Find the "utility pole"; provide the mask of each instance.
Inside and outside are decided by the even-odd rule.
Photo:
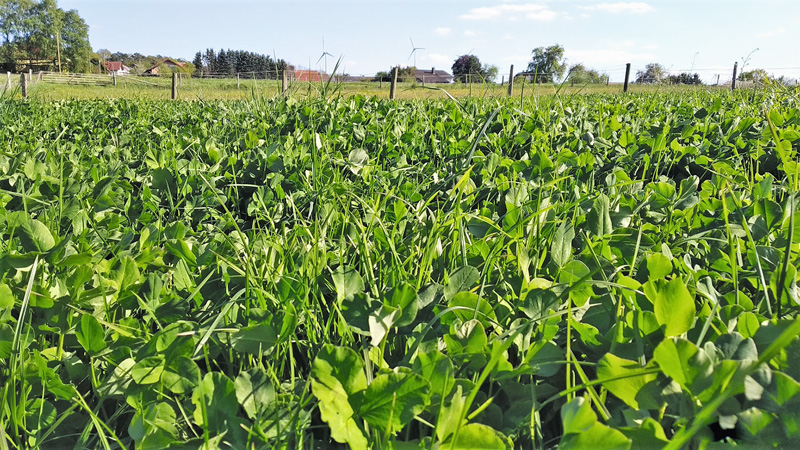
[[[57,52],[58,70],[60,74],[62,71],[61,59],[60,46],[60,33],[59,31],[56,35],[57,47]]]

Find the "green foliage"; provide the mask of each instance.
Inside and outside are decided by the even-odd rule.
[[[666,69],[658,63],[648,63],[643,70],[637,70],[635,81],[637,83],[649,84],[660,83],[666,79],[667,77]]]
[[[466,83],[473,83],[493,80],[497,75],[497,70],[496,66],[482,65],[478,57],[474,55],[462,55],[455,60],[452,69],[454,79],[459,82]]]
[[[567,79],[573,84],[606,84],[609,78],[608,75],[600,73],[593,69],[588,69],[582,64],[576,64],[571,66],[567,72]]]
[[[539,83],[554,82],[561,79],[567,67],[564,57],[564,48],[559,44],[555,44],[548,47],[538,47],[531,51],[531,61],[528,63],[527,70],[528,77]]]
[[[704,448],[714,429],[727,429],[738,446],[791,447],[800,431],[800,294],[798,268],[797,156],[800,128],[796,92],[692,92],[692,96],[669,94],[539,97],[536,103],[487,99],[395,102],[363,97],[252,99],[243,102],[79,101],[0,100],[0,223],[0,437],[9,448],[394,448]]]
[[[88,37],[88,26],[75,10],[64,11],[58,7],[55,0],[9,0],[0,4],[0,33],[5,37],[0,50],[0,58],[9,70],[17,71],[32,68],[36,70],[56,70],[58,66],[58,43],[60,47],[62,70],[74,72],[86,72],[90,67],[91,48]]]

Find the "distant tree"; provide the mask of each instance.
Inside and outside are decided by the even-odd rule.
[[[675,75],[669,75],[666,80],[671,84],[699,85],[702,84],[698,73],[691,74],[685,72]]]
[[[656,63],[651,63],[646,65],[644,70],[637,71],[635,83],[643,83],[647,84],[660,83],[666,79],[666,71],[664,67]]]
[[[765,69],[756,69],[744,72],[743,72],[736,78],[740,81],[763,82],[772,78],[768,74]]]
[[[481,70],[484,80],[488,82],[492,82],[496,80],[499,70],[496,65],[492,65],[484,64]]]
[[[416,77],[416,67],[412,66],[407,66],[407,67],[399,69],[398,76],[398,81],[407,82],[411,82],[415,81]]]
[[[455,80],[465,83],[468,82],[481,82],[485,77],[484,69],[478,57],[474,55],[462,55],[456,59],[452,67],[452,70]]]
[[[587,69],[584,65],[579,63],[574,65],[569,68],[567,76],[568,80],[575,84],[602,84],[606,83],[608,79],[608,75],[598,73],[595,69]]]
[[[214,50],[209,48],[210,49],[206,49],[203,59],[205,64],[206,72],[209,73],[213,73],[217,72],[217,67],[216,54]]]
[[[416,67],[412,66],[407,66],[403,68],[399,68],[398,75],[398,82],[412,82],[416,80]],[[395,68],[391,68],[387,71],[378,71],[373,79],[375,81],[382,81],[391,82],[392,78],[392,73]]]
[[[195,68],[195,70],[201,74],[203,69],[203,60],[201,52],[198,51],[195,55],[195,56],[192,62]]]
[[[530,77],[535,78],[536,82],[542,83],[547,82],[554,82],[562,78],[567,66],[564,57],[564,48],[558,44],[547,47],[537,47],[532,52],[532,58],[527,67],[527,72],[531,74]]]
[[[221,76],[232,76],[236,74],[247,74],[247,77],[276,79],[280,72],[286,68],[287,64],[285,60],[274,60],[271,56],[243,50],[220,49],[218,53],[212,49],[206,49],[205,51],[197,52],[191,65],[196,70],[201,67],[204,73],[209,73]]]
[[[62,68],[72,72],[86,72],[91,70],[90,57],[92,52],[88,37],[88,26],[75,10],[69,10],[64,13],[61,21],[60,40],[61,48]]]
[[[56,68],[60,49],[62,68],[73,71],[84,71],[90,69],[91,50],[88,39],[88,27],[75,10],[65,11],[57,7],[56,0],[5,0],[0,2],[0,35],[3,39],[0,51],[0,56],[9,70],[23,70],[34,65]]]
[[[218,53],[216,59],[216,63],[215,72],[216,72],[222,75],[228,75],[233,74],[233,68],[230,63],[227,52],[221,49]]]

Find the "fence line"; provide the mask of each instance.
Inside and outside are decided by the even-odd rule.
[[[628,63],[627,67],[609,68],[603,70],[593,69],[596,74],[600,76],[599,82],[606,85],[623,83],[618,78],[618,74],[625,73],[625,88],[629,82],[637,84],[650,82],[662,84],[671,82],[679,84],[699,80],[699,84],[710,86],[748,87],[760,85],[761,80],[742,81],[741,74],[732,76],[730,70],[723,67],[682,69],[662,68],[660,72],[653,74],[656,78],[651,80],[643,81],[641,76],[648,66],[634,68]],[[241,87],[242,82],[261,80],[281,81],[280,92],[287,93],[289,84],[311,82],[326,82],[330,80],[335,83],[364,82],[375,82],[382,88],[384,79],[369,75],[329,74],[313,70],[296,70],[277,70],[241,72],[201,72],[193,74],[175,73],[175,88],[182,87],[184,77],[200,79],[221,79],[236,80],[237,87]],[[86,74],[42,71],[35,74],[30,71],[23,73],[18,81],[8,71],[2,89],[7,90],[15,86],[21,86],[22,77],[25,77],[27,88],[41,82],[47,83],[77,85],[108,85],[117,86],[118,81],[135,83],[162,88],[170,88],[169,78],[165,76],[145,76],[114,74]],[[549,81],[556,78],[559,82],[577,84],[573,73],[569,72],[565,75],[552,72],[535,72],[525,71],[514,74],[512,65],[509,81],[503,76],[498,84],[503,85],[514,80],[531,82],[536,78]],[[432,82],[424,77],[428,70],[420,70],[409,77],[399,77],[398,82]],[[780,68],[750,68],[762,72],[778,71],[800,71],[800,67],[784,67]],[[480,74],[467,74],[466,79],[471,85],[473,82],[484,83],[488,82]],[[798,77],[788,77],[784,74],[778,80],[787,85],[798,85]],[[683,75],[689,75],[688,80],[676,78]],[[431,74],[432,78],[442,79],[437,75]],[[509,96],[514,88],[509,85]],[[458,81],[460,77],[453,77],[453,81]],[[748,72],[742,67],[741,73]],[[613,73],[615,80],[610,81]],[[698,76],[704,73],[704,79]]]

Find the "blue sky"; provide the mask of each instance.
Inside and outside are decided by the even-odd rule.
[[[324,63],[316,64],[323,50],[342,58],[344,70],[351,74],[372,74],[396,64],[414,65],[410,38],[419,49],[416,54],[416,66],[449,69],[457,56],[471,52],[484,63],[496,65],[506,77],[511,63],[517,72],[528,64],[533,47],[562,44],[568,64],[581,63],[609,74],[613,82],[624,78],[624,64],[630,61],[633,72],[654,61],[675,72],[697,71],[705,81],[730,79],[733,63],[800,79],[800,0],[662,0],[628,1],[600,0],[459,0],[336,0],[320,1],[298,0],[267,1],[111,0],[59,0],[59,7],[77,10],[90,26],[90,40],[94,49],[167,55],[191,60],[196,51],[211,48],[240,49],[276,55],[298,66],[324,69]],[[329,71],[335,61],[328,59]]]

